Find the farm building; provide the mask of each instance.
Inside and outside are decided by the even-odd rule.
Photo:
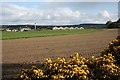
[[[7,31],[17,31],[15,32],[20,31],[27,31],[35,29],[40,29],[44,28],[52,30],[59,30],[72,29],[80,29],[93,28],[106,28],[106,24],[79,24],[77,25],[2,25],[2,29],[6,30]]]
[[[21,32],[25,31],[29,31],[33,29],[31,26],[21,25],[3,25],[2,28],[6,31],[12,32],[10,31],[15,32],[19,32],[20,31]]]

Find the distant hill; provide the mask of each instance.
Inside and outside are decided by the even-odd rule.
[[[92,23],[89,23],[85,24],[81,24],[79,25],[85,28],[106,28],[107,27],[106,24],[96,24]]]

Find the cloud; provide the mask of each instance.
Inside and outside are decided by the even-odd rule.
[[[64,8],[66,7],[62,8],[59,8],[55,11],[54,15],[59,18],[66,19],[73,19],[80,18],[80,11],[75,10],[75,11],[69,8]]]
[[[34,24],[36,22],[38,24],[47,24],[45,25],[50,24],[72,24],[89,23],[107,23],[105,22],[109,19],[115,20],[116,19],[115,15],[110,15],[110,14],[107,10],[101,11],[97,13],[97,11],[95,15],[84,12],[81,11],[77,9],[73,9],[69,7],[57,7],[53,9],[54,8],[41,8],[37,7],[35,8],[19,6],[13,3],[5,3],[1,6],[3,7],[2,12],[2,20],[3,24]]]
[[[116,21],[118,18],[118,13],[117,12],[111,13],[110,13],[106,10],[102,11],[101,10],[98,14],[98,20],[101,22],[105,23],[106,22],[109,20],[114,21]],[[105,22],[103,22],[103,21],[104,21]]]
[[[100,12],[99,12],[98,16],[104,18],[109,18],[110,16],[109,12],[105,10]]]
[[[5,4],[7,3],[3,4],[3,12],[2,10],[3,18],[3,23],[29,23],[31,24],[35,22],[35,21],[39,24],[53,24],[64,23],[68,24],[73,20],[78,18],[79,20],[80,16],[80,12],[79,11],[75,11],[69,8],[58,8],[54,10],[50,9],[51,10],[46,9],[32,8],[28,8],[19,6],[14,4],[9,3]]]
[[[6,22],[15,23],[23,23],[27,22],[28,23],[34,21],[35,21],[35,19],[40,17],[41,19],[43,15],[44,18],[43,13],[44,12],[38,9],[30,8],[29,8],[18,6],[14,4],[9,3],[5,3],[4,5],[3,3],[3,9],[2,13],[3,21],[1,22],[5,23],[3,22],[8,23]]]

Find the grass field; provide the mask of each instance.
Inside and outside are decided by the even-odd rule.
[[[35,31],[21,32],[5,32],[7,31],[2,32],[2,40],[16,39],[23,38],[28,38],[37,37],[41,37],[54,36],[64,35],[77,34],[82,34],[94,32],[98,31],[100,29],[86,29],[82,30],[47,30]]]

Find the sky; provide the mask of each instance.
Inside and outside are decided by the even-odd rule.
[[[90,23],[105,23],[109,20],[114,21],[118,20],[118,2],[52,2],[52,0],[51,1],[45,2],[11,2],[2,2],[2,10],[0,10],[0,14],[2,14],[0,20],[2,23],[3,24],[32,24],[37,23],[39,25],[64,25],[73,24]]]

